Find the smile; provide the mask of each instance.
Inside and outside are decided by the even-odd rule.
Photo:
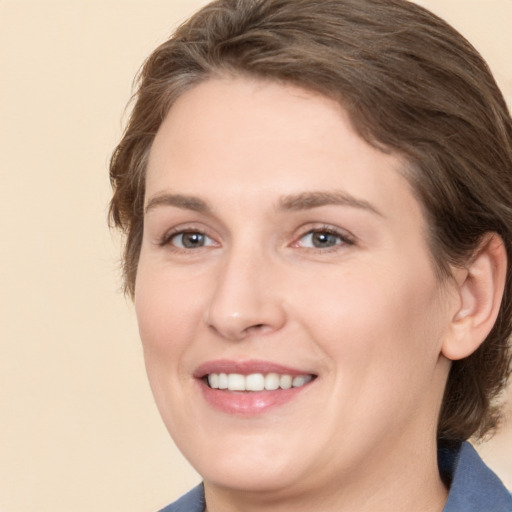
[[[299,396],[308,396],[319,376],[303,368],[285,366],[268,361],[256,360],[235,361],[224,359],[210,361],[200,365],[193,373],[199,390],[208,405],[221,412],[240,417],[248,418],[260,415],[297,400]]]
[[[250,392],[269,391],[274,391],[279,389],[286,390],[292,388],[302,387],[312,380],[313,375],[300,375],[280,374],[272,372],[267,374],[259,373],[254,373],[247,375],[236,373],[210,373],[206,379],[210,388],[215,389],[233,391],[246,391]]]

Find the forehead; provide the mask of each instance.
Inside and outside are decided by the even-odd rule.
[[[345,110],[334,100],[298,87],[257,80],[227,78],[209,80],[184,93],[175,103],[158,131],[150,153],[147,176],[146,201],[155,194],[168,192],[199,196],[211,201],[223,202],[236,197],[260,203],[275,200],[278,196],[334,189],[374,204],[377,210],[385,210],[398,204],[402,207],[417,208],[417,202],[401,172],[404,163],[398,156],[382,152],[366,143],[353,129]]]

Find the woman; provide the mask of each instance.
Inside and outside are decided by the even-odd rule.
[[[295,510],[350,511],[511,511],[510,495],[465,440],[490,432],[499,417],[493,401],[506,384],[511,354],[507,343],[511,325],[512,129],[506,105],[485,63],[469,43],[444,22],[415,4],[398,0],[219,0],[202,9],[151,55],[142,70],[131,120],[111,162],[113,222],[127,233],[124,266],[127,292],[134,298],[149,379],[159,410],[174,441],[205,481],[165,511]]]

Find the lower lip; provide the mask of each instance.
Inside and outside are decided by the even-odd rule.
[[[310,387],[311,382],[303,386],[287,389],[286,390],[280,389],[272,391],[252,392],[244,392],[213,389],[208,386],[204,381],[200,380],[199,383],[202,393],[207,402],[215,408],[225,413],[244,416],[249,416],[262,414],[276,407],[284,405],[290,402],[306,389]]]

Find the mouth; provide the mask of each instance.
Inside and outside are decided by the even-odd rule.
[[[222,412],[244,417],[262,414],[274,408],[294,401],[299,396],[305,394],[317,378],[316,374],[302,370],[262,361],[235,361],[219,360],[209,362],[200,366],[194,373],[203,395],[209,405]]]

